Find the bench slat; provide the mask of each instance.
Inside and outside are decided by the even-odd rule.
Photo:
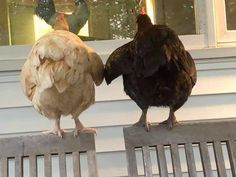
[[[4,157],[3,156],[0,160],[0,166],[1,172],[0,170],[1,174],[1,177],[7,177],[8,175],[8,159]]]
[[[208,177],[213,177],[213,175],[211,167],[210,158],[209,156],[208,147],[206,142],[200,142],[199,148],[200,146],[200,151],[202,162],[204,173],[205,176]]]
[[[89,170],[89,177],[98,177],[97,164],[96,158],[96,154],[95,150],[91,150],[87,151],[87,159]]]
[[[157,154],[158,164],[159,172],[161,177],[168,177],[167,163],[165,153],[164,146],[162,145],[157,145],[156,148]]]
[[[196,165],[194,157],[193,146],[192,148],[192,143],[186,143],[185,146],[185,150],[187,163],[188,169],[189,177],[197,177],[196,169]]]
[[[236,153],[235,142],[234,140],[230,140],[226,142],[228,152],[229,156],[230,166],[231,166],[232,176],[235,177],[236,177]]]
[[[227,176],[226,171],[224,160],[223,155],[221,143],[220,141],[214,141],[213,144],[214,150],[216,161],[218,176],[225,176],[225,177]]]
[[[30,155],[29,158],[29,169],[30,177],[37,177],[37,159],[35,155]]]
[[[67,176],[66,169],[66,157],[65,153],[59,153],[59,165],[60,177],[66,177]]]
[[[143,159],[144,169],[145,177],[150,177],[154,176],[152,174],[152,166],[150,154],[149,146],[144,146],[142,147]]]
[[[73,163],[73,167],[74,177],[81,177],[80,166],[80,157],[79,152],[74,152],[72,153]]]
[[[23,170],[22,157],[21,156],[17,156],[16,158],[15,156],[15,177],[23,177]]]
[[[172,159],[173,167],[174,176],[177,177],[182,177],[181,166],[180,158],[179,156],[178,145],[176,144],[171,144],[171,155]]]
[[[126,149],[127,163],[128,167],[128,171],[129,177],[136,177],[138,176],[137,163],[136,157],[135,150],[134,148],[128,148],[130,149]]]
[[[51,155],[49,154],[45,154],[44,157],[44,171],[45,177],[52,177],[52,164]]]

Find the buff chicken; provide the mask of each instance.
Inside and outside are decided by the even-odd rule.
[[[147,120],[147,111],[150,106],[164,106],[170,108],[168,119],[162,123],[168,126],[168,128],[172,128],[176,125],[177,121],[174,113],[186,102],[196,82],[197,76],[194,62],[190,54],[185,49],[182,43],[174,31],[167,26],[163,25],[153,25],[149,17],[143,13],[137,16],[137,24],[138,30],[133,40],[115,50],[109,57],[106,63],[104,73],[107,84],[109,84],[116,78],[121,75],[123,76],[124,92],[142,109],[142,114],[139,120],[135,125],[144,127],[148,132],[150,129],[150,124]]]
[[[21,84],[24,93],[38,112],[49,119],[54,121],[54,128],[48,132],[62,137],[64,132],[60,125],[60,119],[62,115],[71,115],[75,123],[74,136],[76,137],[81,132],[91,132],[95,133],[96,129],[85,127],[79,119],[80,114],[95,102],[95,88],[94,83],[98,86],[103,82],[103,73],[104,67],[100,57],[96,54],[94,50],[86,45],[80,38],[71,32],[67,31],[68,27],[63,14],[57,18],[55,25],[55,31],[48,33],[40,38],[33,46],[29,54],[27,59],[22,68],[21,77]]]

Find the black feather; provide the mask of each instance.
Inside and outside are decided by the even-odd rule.
[[[109,57],[106,63],[105,67],[104,76],[107,84],[110,84],[112,80],[123,74],[128,74],[132,72],[133,57],[132,56],[134,46],[132,45],[134,44],[133,41],[130,42],[118,48],[114,51],[112,53]]]
[[[45,22],[50,23],[50,20],[52,16],[56,13],[55,6],[53,0],[37,0],[36,4],[35,13],[38,16],[45,20]]]

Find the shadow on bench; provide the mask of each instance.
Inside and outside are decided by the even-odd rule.
[[[173,129],[171,130],[166,129],[163,125],[153,125],[150,132],[146,132],[144,128],[136,127],[130,127],[124,128],[124,133],[126,152],[127,154],[128,170],[129,177],[137,177],[144,174],[145,177],[154,177],[152,159],[155,159],[158,166],[156,177],[159,172],[160,177],[167,177],[172,174],[176,177],[182,177],[185,172],[190,177],[197,177],[198,170],[196,168],[196,164],[199,166],[196,161],[195,152],[197,148],[200,155],[200,161],[202,168],[200,171],[203,171],[205,177],[213,177],[214,170],[213,170],[211,165],[212,161],[211,157],[210,146],[213,150],[213,154],[215,161],[218,177],[227,177],[226,163],[225,153],[227,157],[230,164],[231,176],[235,177],[236,175],[235,171],[236,167],[236,151],[235,147],[236,133],[236,119],[227,119],[223,120],[195,121],[182,122]],[[183,154],[187,165],[187,169],[184,173],[181,168],[181,161]],[[170,153],[172,169],[170,172],[167,161],[167,152],[168,148]],[[141,158],[137,155],[141,155],[144,172],[140,172],[140,166],[137,161]],[[181,148],[184,152],[180,155]],[[226,150],[223,153],[224,146]]]
[[[9,161],[14,160],[14,168],[15,177],[23,177],[23,170],[25,170],[23,159],[27,158],[29,162],[28,172],[30,177],[36,177],[37,175],[38,160],[36,159],[39,157],[43,158],[44,174],[45,177],[52,177],[52,156],[57,155],[59,163],[59,171],[60,177],[67,177],[66,165],[67,160],[66,158],[67,154],[71,154],[72,158],[73,173],[75,177],[80,177],[81,175],[80,155],[86,152],[87,156],[88,172],[89,177],[98,177],[97,166],[95,151],[95,147],[94,134],[81,133],[76,140],[71,133],[66,133],[64,138],[62,139],[53,135],[47,135],[41,134],[37,135],[3,138],[5,139],[0,139],[0,176],[5,177],[9,176]]]

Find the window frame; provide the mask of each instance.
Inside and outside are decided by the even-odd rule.
[[[218,46],[222,46],[220,47],[227,46],[235,46],[236,44],[236,30],[228,30],[227,27],[227,25],[226,10],[225,5],[226,7],[225,0],[214,0],[215,6],[214,5],[215,9],[216,27],[217,35],[217,40]]]

